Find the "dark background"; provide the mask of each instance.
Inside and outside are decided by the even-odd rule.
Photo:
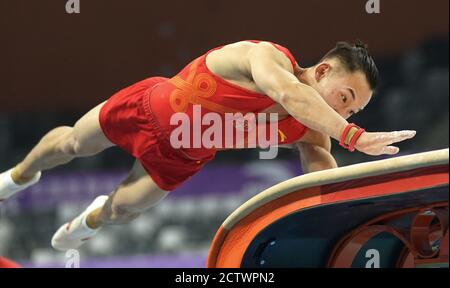
[[[288,47],[301,65],[313,64],[338,41],[360,39],[368,43],[375,58],[397,57],[405,50],[412,49],[431,38],[448,37],[448,0],[381,0],[381,13],[369,15],[365,10],[366,0],[313,1],[309,0],[285,1],[260,0],[256,1],[214,0],[183,1],[117,0],[81,0],[81,14],[69,14],[65,12],[65,0],[0,0],[0,7],[0,46],[1,112],[22,112],[26,111],[49,112],[67,111],[82,112],[104,100],[120,88],[147,77],[157,75],[170,76],[176,73],[189,61],[216,46],[241,40],[252,39],[270,40]]]

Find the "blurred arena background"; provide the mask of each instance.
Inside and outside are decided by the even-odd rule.
[[[81,14],[66,14],[64,0],[0,0],[0,84],[0,172],[15,165],[45,132],[56,126],[71,125],[88,110],[122,88],[149,76],[172,76],[190,60],[216,46],[246,39],[268,40],[282,44],[291,50],[301,66],[312,65],[338,41],[360,39],[367,42],[381,72],[381,85],[369,106],[351,120],[370,130],[416,129],[418,133],[414,141],[401,144],[401,155],[449,147],[449,133],[448,0],[381,0],[381,14],[368,14],[365,9],[366,0],[324,1],[307,0],[287,1],[260,0],[256,1],[215,0],[177,1],[155,1],[81,0]],[[277,160],[259,161],[257,151],[220,152],[216,160],[155,208],[128,226],[107,228],[80,249],[82,267],[204,267],[207,251],[217,229],[226,217],[246,200],[264,189],[301,173],[297,151],[282,150]],[[111,149],[96,157],[78,160],[47,173],[40,184],[0,205],[0,255],[10,258],[27,267],[65,267],[65,255],[50,248],[50,237],[60,225],[78,214],[96,195],[109,193],[124,177],[132,163],[132,158],[117,149]],[[357,153],[348,153],[335,144],[334,151],[340,166],[377,159]]]

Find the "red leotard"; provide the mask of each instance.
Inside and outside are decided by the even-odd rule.
[[[173,148],[170,142],[170,133],[178,126],[170,125],[170,120],[173,114],[177,112],[186,113],[192,121],[192,105],[201,105],[202,115],[211,112],[219,113],[223,117],[225,113],[258,113],[275,104],[273,100],[265,95],[254,92],[229,82],[212,73],[206,65],[206,57],[210,52],[224,47],[222,46],[210,50],[190,63],[173,78],[153,77],[146,79],[120,91],[111,97],[100,110],[100,123],[103,131],[110,141],[122,148],[140,161],[145,169],[160,188],[170,192],[202,168],[205,163],[213,159],[217,150],[213,148]],[[278,122],[278,144],[288,144],[297,141],[305,134],[307,128],[290,116]],[[289,50],[277,44],[271,43],[288,57],[295,68],[296,62]],[[203,132],[207,127],[202,127]],[[248,40],[254,42],[260,41]]]

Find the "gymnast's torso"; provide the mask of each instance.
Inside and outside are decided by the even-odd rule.
[[[240,113],[245,114],[249,113],[266,114],[266,123],[275,122],[279,131],[277,139],[274,144],[279,145],[294,143],[300,139],[308,129],[293,118],[278,104],[260,90],[252,78],[251,69],[247,54],[259,41],[253,40],[248,40],[215,48],[208,51],[203,55],[195,59],[185,67],[175,76],[154,86],[150,93],[149,100],[149,106],[166,133],[170,134],[173,128],[170,124],[170,120],[173,114],[178,112],[185,113],[193,120],[193,105],[200,105],[202,115],[211,112],[219,113],[222,118],[225,113]],[[297,63],[288,49],[275,43],[270,43],[288,58],[292,65],[292,71],[298,67]],[[277,120],[270,120],[269,113],[277,113]],[[221,148],[229,149],[234,147],[228,147],[224,144]]]
[[[257,41],[245,41],[215,48],[195,59],[172,78],[152,77],[134,84],[116,93],[104,104],[100,112],[100,124],[105,135],[110,141],[138,159],[144,168],[164,189],[171,190],[198,171],[208,162],[214,158],[217,151],[229,149],[263,147],[275,145],[286,145],[306,140],[312,132],[288,114],[267,95],[262,94],[251,77],[250,68],[245,59],[246,54]],[[225,124],[218,133],[222,135],[220,143],[214,141],[212,146],[206,147],[203,142],[197,147],[194,139],[198,133],[203,140],[206,131],[215,125],[200,125],[199,133],[194,132],[200,113],[201,123],[211,114]],[[262,122],[256,117],[256,129],[250,129],[245,122],[232,121],[233,138],[231,142],[227,136],[227,115],[235,115],[239,114],[247,116],[271,113],[278,113],[278,118],[271,122],[268,116]],[[187,146],[175,147],[173,139],[174,131],[183,126],[173,121],[175,115],[181,115],[191,121],[187,126],[189,138]],[[297,64],[290,51],[279,45],[272,43],[278,50],[286,56],[294,69]],[[244,130],[243,137],[238,138],[238,130]],[[194,113],[199,106],[202,111]],[[261,146],[262,138],[265,142]]]

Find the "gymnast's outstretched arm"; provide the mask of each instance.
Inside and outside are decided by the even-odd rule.
[[[249,51],[248,55],[252,76],[256,84],[264,93],[283,106],[286,111],[297,120],[309,128],[329,136],[339,141],[345,129],[349,123],[332,108],[328,105],[318,92],[311,86],[301,83],[293,73],[292,69],[292,65],[286,57],[280,56],[280,52],[270,44],[265,42],[261,42]],[[367,132],[363,133],[355,144],[355,149],[370,155],[397,154],[400,148],[391,145],[393,144],[414,137],[415,131],[406,131],[382,132]]]

